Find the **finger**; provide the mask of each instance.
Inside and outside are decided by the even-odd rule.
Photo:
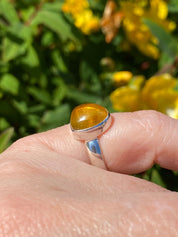
[[[148,192],[163,192],[168,191],[157,185],[142,179],[137,178],[129,175],[112,172],[107,172],[94,166],[90,166],[85,163],[78,160],[65,157],[54,151],[49,150],[48,147],[37,145],[29,148],[25,148],[26,144],[22,147],[17,149],[15,147],[4,153],[0,162],[0,193],[22,186],[27,191],[27,195],[29,194],[29,190],[44,190],[43,184],[47,182],[49,187],[55,190],[63,190],[68,195],[69,190],[77,194],[85,193],[87,195],[91,195],[95,194],[107,198],[121,193]],[[19,179],[19,182],[14,181]],[[28,186],[31,185],[31,188]]]
[[[178,121],[170,118],[160,113],[153,111],[140,111],[132,113],[118,113],[112,114],[113,122],[111,128],[100,137],[100,144],[106,164],[109,170],[124,173],[135,173],[142,172],[146,170],[156,163],[165,168],[176,170],[178,170],[178,154],[177,150],[178,132]],[[84,142],[76,141],[73,137],[69,125],[65,126],[32,136],[26,138],[28,144],[30,139],[33,143],[43,143],[51,149],[63,155],[84,161],[89,163],[88,155],[85,146]]]
[[[118,171],[126,173],[137,173],[142,172],[150,168],[155,163],[160,165],[161,167],[174,170],[178,170],[178,154],[177,150],[178,134],[178,121],[171,118],[161,113],[154,111],[140,111],[132,113],[127,113],[113,114],[114,122],[112,128],[108,132],[104,134],[101,138],[102,149],[105,156],[106,162],[110,170],[114,171]]]

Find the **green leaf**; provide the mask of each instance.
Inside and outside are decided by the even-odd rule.
[[[42,118],[41,123],[40,131],[42,131],[50,129],[57,127],[58,127],[65,124],[67,120],[68,121],[69,121],[70,115],[70,106],[68,104],[64,104],[58,107],[54,110],[47,111]]]
[[[67,95],[68,89],[66,85],[61,78],[56,78],[55,82],[54,80],[55,84],[55,88],[56,87],[53,92],[53,104],[56,106],[58,106],[65,97]]]
[[[149,19],[143,19],[143,21],[149,28],[152,33],[159,41],[159,45],[160,49],[170,57],[174,59],[177,56],[178,52],[178,46],[176,40],[163,28],[151,20]]]
[[[42,24],[49,28],[51,30],[57,33],[62,40],[72,39],[76,39],[75,38],[72,32],[71,27],[67,21],[65,20],[60,11],[58,12],[46,10],[41,9],[33,20],[31,24],[33,25],[37,25]]]
[[[58,69],[59,70],[64,73],[66,73],[68,70],[63,58],[62,57],[62,56],[58,50],[54,50],[52,53],[52,58],[54,63]]]
[[[35,105],[33,106],[28,108],[28,113],[40,113],[45,110],[45,105],[43,104],[37,104],[39,105]]]
[[[178,171],[172,171],[175,176],[178,176]]]
[[[29,114],[27,118],[30,126],[31,127],[38,128],[40,123],[40,117],[34,114],[30,114],[30,116]]]
[[[8,63],[0,61],[0,74],[3,74],[8,73],[10,65]]]
[[[85,86],[90,89],[90,91],[94,92],[95,93],[102,92],[101,89],[101,85],[100,81],[96,72],[96,70],[93,65],[89,62],[90,61],[86,59],[82,61],[81,60],[80,66],[80,70],[79,68],[80,73],[80,77],[81,77],[84,82],[85,80]]]
[[[170,0],[168,4],[168,9],[170,13],[178,13],[178,1],[176,0]]]
[[[0,153],[5,150],[8,144],[8,143],[12,136],[14,132],[14,129],[12,128],[8,128],[8,129],[4,131],[4,132],[0,134]]]
[[[12,100],[12,103],[15,109],[18,109],[16,110],[20,112],[19,113],[23,115],[27,113],[28,109],[27,105],[25,101],[18,101],[14,100],[13,102]]]
[[[6,74],[4,75],[3,75],[0,81],[0,88],[4,91],[10,93],[14,95],[17,95],[18,94],[19,86],[19,82],[17,78],[10,74]]]
[[[22,62],[23,63],[30,67],[38,67],[40,63],[39,60],[38,55],[34,47],[30,45],[27,50],[26,55],[23,57]]]
[[[43,5],[42,9],[45,10],[50,11],[54,11],[59,12],[61,9],[64,2],[65,1],[55,1],[57,2],[52,2],[48,3],[48,2]]]
[[[74,101],[78,104],[87,103],[96,103],[100,104],[102,103],[102,99],[98,96],[86,93],[71,89],[71,90],[68,91],[68,98]]]
[[[42,46],[46,47],[50,47],[50,44],[51,46],[54,42],[54,37],[55,39],[54,34],[54,33],[50,31],[46,31],[42,36],[41,41]]]
[[[163,52],[160,57],[158,64],[159,65],[159,69],[161,69],[166,65],[170,64],[170,65],[174,62],[175,58],[171,57],[166,53]]]
[[[6,62],[7,62],[25,53],[26,48],[26,44],[25,46],[22,41],[16,41],[16,42],[10,38],[9,37],[5,37],[7,38],[4,38],[3,43],[3,61]]]
[[[10,60],[14,59],[19,56],[24,54],[26,50],[31,43],[32,38],[32,32],[30,28],[31,27],[27,27],[20,23],[16,24],[15,23],[12,27],[8,28],[6,37],[3,40],[2,47],[2,51],[3,61],[6,62],[10,61]],[[18,35],[17,33],[18,31]]]
[[[152,171],[151,180],[153,182],[163,187],[167,187],[166,186],[159,172],[155,167]]]
[[[12,3],[11,4],[9,0],[1,0],[0,3],[0,15],[3,15],[10,24],[14,24],[14,23],[19,21],[19,19],[16,11]]]
[[[22,20],[24,21],[22,22],[28,22],[28,20],[32,17],[33,17],[34,12],[36,11],[35,6],[30,6],[27,8],[22,8],[20,12]]]
[[[51,102],[51,98],[49,93],[47,93],[49,92],[43,89],[41,89],[34,87],[29,87],[28,89],[28,93],[34,97],[34,98],[40,102],[44,103],[45,104],[49,104],[50,106]]]
[[[8,123],[6,118],[2,117],[0,119],[0,131],[4,131],[6,129],[10,127],[10,124]]]

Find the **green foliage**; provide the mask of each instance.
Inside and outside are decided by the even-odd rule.
[[[63,0],[43,1],[25,0],[13,1],[13,3],[9,0],[1,0],[0,3],[0,132],[10,128],[0,135],[0,152],[6,147],[13,132],[13,137],[12,141],[27,135],[60,126],[69,122],[70,113],[73,107],[79,104],[87,102],[94,102],[105,106],[112,112],[113,110],[109,99],[109,95],[114,88],[108,76],[111,71],[124,70],[129,70],[136,74],[143,74],[147,77],[151,76],[163,67],[168,63],[172,63],[178,54],[177,39],[177,34],[175,31],[174,36],[168,33],[155,23],[145,18],[145,22],[152,32],[159,40],[159,44],[162,54],[160,60],[154,60],[147,57],[140,53],[136,48],[131,46],[131,50],[127,51],[122,49],[122,45],[125,41],[125,36],[122,28],[115,39],[109,44],[105,42],[105,38],[101,31],[88,35],[81,34],[81,31],[74,26],[71,16],[63,13],[61,9],[63,4]],[[106,1],[101,1],[90,0],[91,7],[101,18]],[[151,180],[159,184],[167,187],[169,182],[164,180],[160,177],[161,171],[157,169],[153,171]],[[170,13],[175,21],[178,19],[176,15],[178,7],[176,0],[171,0],[169,5]],[[112,58],[111,62],[103,64],[103,59],[109,60]],[[141,65],[145,64],[150,66],[145,68]],[[175,173],[173,176],[177,177]]]
[[[0,134],[0,153],[6,149],[4,148],[7,148],[9,141],[11,138],[13,134],[14,130],[13,128],[8,128],[8,129],[4,131],[4,132]]]
[[[178,1],[176,0],[170,0],[169,3],[169,4],[168,8],[170,13],[178,13]]]
[[[143,21],[149,28],[154,36],[158,39],[159,43],[159,47],[162,51],[162,60],[164,56],[165,61],[161,60],[160,59],[161,64],[160,67],[163,67],[166,62],[173,63],[178,54],[178,49],[177,38],[175,38],[171,35],[163,28],[149,19],[144,19]]]

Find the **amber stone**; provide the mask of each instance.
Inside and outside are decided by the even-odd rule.
[[[103,107],[97,104],[87,103],[89,104],[83,104],[76,107],[74,109],[71,114],[71,118],[70,122],[71,126],[74,130],[80,130],[92,127],[100,123],[107,117],[108,113],[108,111]]]

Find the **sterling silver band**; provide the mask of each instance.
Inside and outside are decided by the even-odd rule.
[[[84,140],[85,142],[88,153],[89,158],[92,165],[99,167],[103,169],[107,169],[102,152],[99,142],[98,137],[99,136],[105,132],[110,126],[111,124],[111,119],[109,111],[108,114],[106,118],[100,123],[93,127],[81,130],[75,130],[71,128],[75,139],[78,140]]]
[[[102,156],[102,152],[101,151],[99,142],[97,138],[96,139],[89,141],[86,142],[86,145],[88,152],[91,164],[104,169],[107,169],[104,161]]]

